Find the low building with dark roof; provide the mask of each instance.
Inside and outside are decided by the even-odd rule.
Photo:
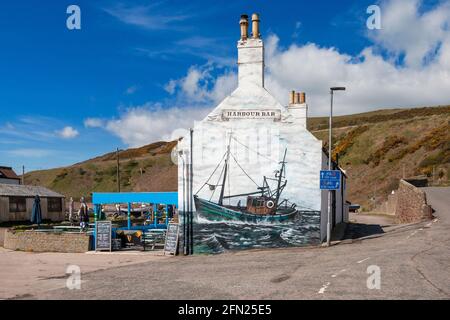
[[[1,166],[0,167],[0,184],[10,184],[19,185],[21,180],[14,171],[11,167]]]
[[[42,218],[54,221],[63,221],[65,216],[65,198],[63,195],[41,186],[24,185],[4,184],[0,183],[0,222],[13,221],[29,221],[30,219],[35,196],[39,195],[41,199]]]

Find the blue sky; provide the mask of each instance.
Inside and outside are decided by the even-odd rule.
[[[239,14],[259,12],[261,16],[261,32],[272,53],[268,65],[269,82],[276,96],[282,96],[281,87],[298,85],[285,77],[281,67],[292,51],[300,57],[322,57],[318,63],[340,61],[346,69],[355,63],[360,69],[368,68],[366,61],[381,59],[385,68],[394,68],[396,75],[391,81],[401,83],[404,73],[411,72],[420,77],[431,71],[423,61],[424,54],[435,48],[435,54],[429,59],[445,63],[439,56],[448,38],[448,25],[438,26],[444,33],[432,42],[424,40],[425,50],[395,41],[395,37],[401,38],[408,26],[393,32],[368,33],[366,8],[375,2],[385,7],[389,16],[389,8],[403,12],[388,1],[361,0],[353,1],[128,1],[17,1],[2,3],[0,13],[0,70],[3,75],[0,79],[0,165],[10,165],[18,170],[23,165],[29,170],[68,165],[115,149],[139,145],[170,137],[173,130],[187,126],[219,101],[235,84],[236,41],[239,37]],[[362,112],[379,107],[413,106],[414,100],[396,99],[396,92],[390,93],[391,100],[368,99],[364,104],[364,90],[360,88],[342,113]],[[326,96],[326,77],[338,82],[345,77],[326,76],[315,80],[316,73],[310,73],[306,79],[299,78],[300,85],[310,90],[317,105],[315,115],[324,114],[320,95]],[[414,14],[416,18],[431,12],[443,13],[442,21],[446,21],[448,1],[415,1]],[[81,30],[66,29],[67,8],[71,3],[81,7]],[[369,56],[360,54],[368,47],[372,51]],[[221,90],[218,79],[227,85]],[[196,117],[180,116],[183,112]]]

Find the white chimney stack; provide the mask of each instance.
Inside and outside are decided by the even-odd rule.
[[[238,78],[239,86],[256,85],[264,87],[264,47],[260,32],[260,20],[258,14],[252,14],[252,37],[248,38],[248,15],[241,15],[240,23],[241,33],[241,38],[238,42]]]
[[[288,110],[290,115],[293,117],[295,123],[297,123],[302,126],[306,127],[307,115],[308,107],[306,103],[306,93],[302,92],[291,91],[290,93]]]

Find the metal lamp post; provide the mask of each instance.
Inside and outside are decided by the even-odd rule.
[[[344,87],[331,87],[330,89],[331,101],[330,109],[329,124],[329,139],[328,166],[328,170],[332,170],[332,164],[331,166],[332,160],[332,127],[333,107],[333,103],[334,91],[344,91],[347,89]],[[331,238],[331,190],[328,190],[328,207],[327,230],[327,246],[330,246]]]

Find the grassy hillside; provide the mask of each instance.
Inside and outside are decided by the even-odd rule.
[[[430,183],[437,185],[449,185],[450,175],[450,106],[413,109],[385,110],[349,116],[337,117],[334,121],[333,156],[339,153],[339,164],[346,172],[349,178],[348,197],[351,202],[363,204],[366,209],[372,208],[375,202],[379,202],[385,199],[390,192],[398,187],[399,178],[423,175],[427,176]],[[316,137],[325,141],[324,146],[328,147],[328,129],[323,129],[326,125],[327,118],[314,118],[310,120],[309,126]]]
[[[351,202],[363,204],[365,208],[370,209],[376,201],[381,201],[397,186],[400,178],[421,175],[426,175],[432,184],[449,185],[450,176],[450,106],[424,108],[383,110],[334,118],[334,157],[339,152],[339,163],[349,176],[348,197]],[[170,152],[177,142],[158,142],[140,148],[124,150],[120,152],[121,164],[121,191],[177,191],[177,168],[170,160]],[[87,196],[94,191],[116,191],[116,154],[113,152],[69,167],[30,172],[25,177],[27,183],[43,185],[60,192],[69,197]],[[328,133],[328,117],[308,119],[308,127],[316,137],[325,141],[323,146],[327,147]]]
[[[46,186],[67,196],[77,199],[83,196],[89,197],[91,192],[117,192],[116,159],[116,151],[68,167],[29,172],[25,176],[25,183]],[[120,151],[120,171],[121,191],[177,191],[177,169],[173,164],[170,158],[170,153],[176,142],[158,142],[139,148],[124,150]]]

